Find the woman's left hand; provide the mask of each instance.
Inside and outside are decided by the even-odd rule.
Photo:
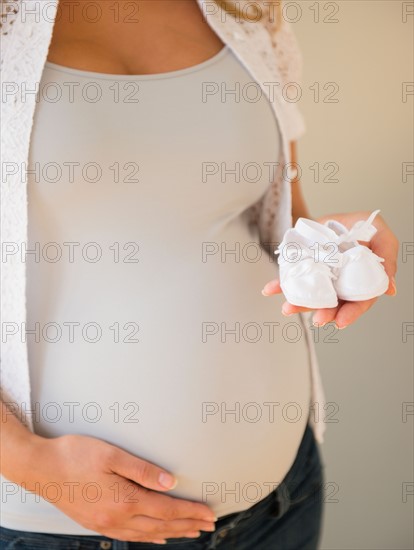
[[[312,310],[308,308],[293,305],[286,301],[282,305],[282,313],[287,316],[298,312],[309,311],[315,311],[313,318],[313,324],[319,326],[334,321],[338,328],[342,329],[354,322],[374,304],[378,298],[374,298],[369,300],[354,302],[339,300],[338,306],[331,308]],[[389,285],[385,294],[392,296],[396,294],[395,276],[397,269],[397,261],[399,245],[398,239],[385,222],[381,215],[377,215],[373,224],[378,230],[369,243],[359,242],[368,246],[378,256],[384,258],[383,266],[389,278]],[[348,214],[333,214],[316,219],[320,224],[330,219],[337,220],[349,229],[355,222],[367,219],[371,212],[362,211]],[[265,285],[261,293],[267,296],[282,293],[278,279],[274,279]]]

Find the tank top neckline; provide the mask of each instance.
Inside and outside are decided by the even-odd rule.
[[[230,48],[226,45],[225,45],[218,53],[204,61],[195,65],[181,69],[161,73],[141,74],[122,74],[106,73],[83,70],[69,67],[46,60],[45,64],[45,68],[51,69],[57,71],[91,79],[124,80],[153,80],[169,78],[175,78],[187,75],[204,69],[209,67],[223,58],[228,52]]]

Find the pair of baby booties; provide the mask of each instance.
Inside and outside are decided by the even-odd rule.
[[[369,242],[377,231],[372,222],[380,210],[375,210],[366,221],[357,221],[350,230],[335,220],[328,220],[323,224],[304,218],[299,218],[294,227],[287,230],[280,245],[274,253],[278,256],[280,286],[288,302],[293,305],[316,309],[336,307],[339,299],[349,301],[359,301],[371,299],[385,293],[390,282],[382,264],[385,260],[376,255],[367,246],[361,245],[357,241]]]

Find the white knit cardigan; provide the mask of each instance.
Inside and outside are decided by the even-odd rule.
[[[29,92],[38,89],[51,38],[59,0],[1,0],[1,39],[2,99],[1,166],[2,276],[1,280],[2,322],[1,397],[13,407],[18,418],[33,432],[33,423],[30,411],[30,385],[27,346],[24,337],[26,317],[26,283],[25,262],[22,245],[27,243],[27,190],[25,172],[28,163],[30,138],[37,96]],[[296,39],[289,24],[284,20],[276,33],[269,21],[246,21],[228,14],[211,0],[197,0],[205,20],[248,71],[270,102],[279,125],[282,142],[280,157],[274,180],[260,199],[243,213],[247,222],[256,226],[261,244],[275,262],[275,278],[277,274],[276,256],[271,253],[282,239],[284,233],[292,224],[290,171],[285,168],[291,160],[290,142],[299,138],[305,132],[305,124],[296,103],[288,100],[285,86],[289,83],[300,85],[302,60]],[[298,314],[303,327],[303,337],[307,339],[312,381],[312,410],[310,422],[317,441],[322,444],[326,426],[323,420],[325,400],[308,314]],[[243,9],[251,0],[240,0],[236,3]],[[269,3],[255,0],[254,4],[259,7]]]

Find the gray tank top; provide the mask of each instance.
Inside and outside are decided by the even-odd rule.
[[[244,510],[264,498],[282,481],[294,460],[309,415],[310,375],[308,351],[302,326],[296,317],[289,319],[281,315],[282,296],[266,298],[260,294],[265,283],[277,276],[275,265],[259,245],[256,229],[248,225],[242,213],[262,196],[269,184],[282,142],[271,106],[242,64],[227,46],[211,59],[190,68],[154,75],[111,75],[73,69],[47,62],[42,77],[31,140],[28,188],[29,246],[27,273],[28,348],[35,432],[48,438],[73,433],[97,437],[172,471],[178,478],[178,485],[169,495],[208,503],[218,516]],[[2,525],[13,529],[72,534],[92,534],[44,499],[21,490],[8,491],[2,507]]]

